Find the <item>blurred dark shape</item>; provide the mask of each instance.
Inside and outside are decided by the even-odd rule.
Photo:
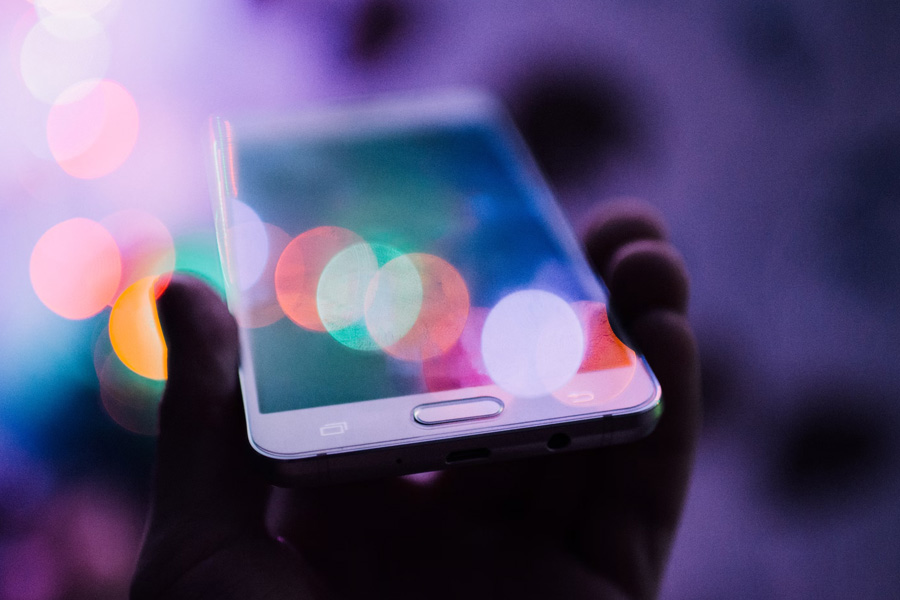
[[[804,403],[808,412],[787,425],[787,438],[780,451],[776,453],[777,463],[774,481],[776,494],[791,505],[804,509],[829,506],[855,500],[870,492],[873,485],[877,483],[891,459],[890,421],[883,412],[885,403],[864,393],[854,393],[855,385],[845,384],[836,386],[826,392],[814,395],[814,401]]]
[[[68,474],[117,481],[121,487],[143,495],[148,491],[152,463],[155,450],[155,438],[148,436],[139,436],[124,429],[114,422],[103,410],[98,390],[88,387],[72,390],[77,397],[48,422],[45,453],[48,461],[57,466],[57,471],[64,479]]]
[[[582,69],[568,70],[558,65],[550,71],[537,74],[513,99],[511,103],[514,117],[542,169],[553,180],[560,182],[573,179],[580,179],[600,171],[605,161],[612,155],[632,148],[638,137],[636,115],[632,114],[632,104],[621,86],[597,73]]]
[[[50,540],[44,539],[36,535],[5,538],[0,546],[0,598],[7,600],[31,599],[38,600],[50,600],[62,597],[65,586],[59,573],[60,569],[55,550]]]
[[[374,62],[384,57],[409,26],[410,14],[407,6],[402,3],[390,0],[371,0],[363,4],[357,11],[351,21],[348,44],[348,54],[351,59],[361,63]]]
[[[730,417],[735,408],[735,400],[738,393],[736,380],[737,360],[731,348],[740,347],[740,343],[734,338],[728,338],[720,333],[711,333],[699,331],[697,336],[701,360],[703,415],[704,428],[717,425]]]
[[[838,162],[835,206],[825,233],[824,243],[826,254],[842,279],[856,287],[868,298],[896,299],[900,285],[900,162],[900,131],[896,129],[878,132],[850,148]]]
[[[41,511],[33,516],[27,528],[14,535],[7,536],[0,545],[0,599],[23,599],[112,600],[125,598],[136,560],[143,527],[143,506],[127,494],[122,494],[115,486],[96,480],[76,482],[72,487],[60,489],[44,501]]]
[[[43,500],[50,492],[52,485],[51,466],[36,460],[24,449],[3,444],[5,440],[0,440],[0,548],[4,540],[21,535],[23,530],[27,529],[28,524],[40,510]],[[0,565],[4,561],[0,555]]]
[[[808,71],[812,64],[812,57],[802,37],[800,28],[788,4],[765,1],[767,2],[752,2],[738,8],[735,18],[736,23],[734,39],[740,55],[750,64],[767,69],[788,71],[790,75],[795,76],[800,72]]]

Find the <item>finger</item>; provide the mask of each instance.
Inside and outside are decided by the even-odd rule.
[[[250,463],[237,371],[239,355],[236,323],[214,290],[194,278],[175,278],[158,302],[158,308],[168,346],[168,382],[161,406],[156,489],[159,509],[175,508],[180,515],[190,511],[193,517],[216,518],[220,512],[232,522],[258,518],[265,487]]]
[[[686,317],[689,294],[688,275],[681,255],[664,239],[652,236],[654,229],[630,225],[621,229],[649,235],[628,237],[619,232],[619,245],[612,250],[608,244],[601,263],[615,313],[626,326],[632,339],[641,350],[660,382],[663,396],[663,413],[655,433],[633,444],[595,451],[573,459],[573,464],[583,460],[582,473],[592,473],[583,496],[589,507],[576,530],[589,563],[636,597],[652,596],[655,592],[674,536],[687,487],[700,420],[699,366],[695,339]],[[628,221],[612,219],[602,231],[616,230],[615,224]]]
[[[213,290],[195,279],[176,276],[157,302],[159,315],[168,348],[168,379],[160,409],[160,428],[150,524],[142,553],[140,570],[162,578],[203,560],[214,553],[227,540],[239,537],[265,536],[264,521],[266,486],[253,470],[248,450],[237,375],[238,357],[237,327],[226,307]]]
[[[275,490],[270,507],[270,521],[272,529],[301,553],[309,564],[326,579],[335,582],[335,590],[354,598],[353,589],[369,587],[370,595],[381,596],[374,592],[373,583],[406,573],[405,569],[386,569],[383,562],[370,560],[374,556],[393,556],[395,564],[413,564],[417,553],[432,540],[433,531],[422,527],[422,518],[429,508],[427,489],[400,478],[383,479],[308,489],[298,488]],[[354,578],[346,578],[347,564],[354,564]]]
[[[588,221],[588,226],[582,236],[588,257],[598,274],[605,278],[610,260],[619,248],[631,242],[641,240],[667,240],[666,227],[656,209],[644,202],[634,199],[626,199],[601,204]]]
[[[701,421],[700,371],[697,344],[691,327],[686,317],[671,311],[659,310],[642,315],[632,325],[632,334],[644,351],[644,355],[660,383],[662,391],[663,413],[654,433],[634,445],[624,446],[637,460],[629,480],[642,491],[648,493],[637,496],[647,521],[662,527],[674,526],[681,511],[680,499],[686,486]]]
[[[689,480],[695,444],[700,428],[700,379],[696,345],[690,326],[684,316],[671,311],[656,311],[639,316],[633,323],[632,334],[641,347],[663,390],[663,414],[655,432],[639,442],[589,453],[584,466],[592,478],[585,497],[589,509],[577,530],[587,561],[599,572],[618,582],[622,588],[635,597],[653,597],[660,581],[677,526]]]
[[[686,310],[688,290],[687,275],[681,257],[665,239],[666,235],[665,227],[656,210],[646,203],[630,199],[603,204],[595,213],[585,235],[587,252],[596,270],[604,270],[612,281],[607,281],[613,305],[621,298],[627,324],[636,314],[660,308],[676,307],[680,311]],[[445,493],[459,496],[455,505],[467,508],[473,496],[470,489],[488,489],[493,496],[489,501],[473,502],[471,512],[491,514],[489,507],[524,497],[523,489],[533,489],[532,484],[541,468],[530,463],[492,465],[449,472],[442,482]],[[545,476],[552,479],[559,477],[559,473],[554,471]],[[572,472],[572,478],[581,478],[584,474]]]
[[[671,310],[680,314],[686,314],[689,295],[689,285],[687,271],[681,256],[669,242],[657,240],[641,240],[630,242],[618,248],[608,261],[606,280],[616,315],[627,325],[637,316],[659,309]]]
[[[674,536],[687,487],[700,420],[699,370],[696,343],[686,317],[690,285],[682,256],[667,242],[664,225],[654,211],[646,206],[611,206],[590,230],[587,245],[594,266],[606,281],[615,313],[641,349],[660,382],[663,393],[663,414],[656,430],[650,437],[632,444],[573,456],[562,469],[564,475],[590,477],[584,492],[586,518],[575,525],[588,562],[637,598],[654,595]]]

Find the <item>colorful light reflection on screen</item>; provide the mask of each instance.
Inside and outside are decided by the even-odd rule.
[[[284,250],[291,241],[291,237],[282,229],[268,223],[264,223],[266,241],[268,246],[266,263],[262,273],[255,284],[241,294],[240,307],[236,312],[236,319],[241,326],[250,328],[263,327],[276,322],[284,317],[284,313],[278,301],[275,288],[275,270],[279,259]]]
[[[269,286],[281,304],[297,311],[291,320],[309,330],[326,332],[346,347],[368,351],[380,350],[403,361],[422,361],[422,377],[428,390],[434,391],[496,384],[520,397],[535,397],[551,393],[567,404],[585,403],[583,392],[569,387],[576,373],[603,372],[604,398],[614,397],[627,386],[638,363],[635,353],[617,338],[610,326],[605,304],[595,301],[568,302],[548,291],[537,289],[520,290],[504,297],[491,309],[471,307],[467,286],[462,276],[451,264],[437,256],[421,253],[404,254],[386,245],[353,242],[361,237],[340,227],[318,227],[284,243],[275,274],[267,273],[256,286]],[[272,225],[265,225],[288,241],[288,235]],[[262,326],[275,320],[242,326]]]
[[[269,261],[269,246],[266,229],[261,219],[253,209],[244,203],[233,199],[229,235],[233,241],[233,255],[231,276],[242,290],[246,290],[252,287],[259,279]]]
[[[424,297],[423,281],[409,255],[400,255],[388,261],[377,270],[366,287],[364,301],[364,317],[367,330],[373,341],[380,347],[385,348],[397,343],[407,335],[419,317]]]
[[[324,268],[318,282],[316,297],[316,305],[321,321],[330,335],[341,344],[357,350],[372,351],[380,348],[379,344],[369,333],[366,321],[366,298],[371,285],[382,266],[401,256],[398,250],[379,244],[369,244],[365,242],[348,247],[336,254]],[[391,313],[375,304],[374,295],[370,297],[375,308],[383,317]],[[388,293],[382,297],[401,302],[401,296]],[[385,330],[391,329],[389,324],[378,323]],[[409,288],[414,286],[399,284],[398,288]],[[407,293],[402,300],[410,300],[411,294]],[[402,323],[393,329],[402,329]]]
[[[274,276],[276,293],[280,306],[293,322],[312,331],[327,331],[335,340],[350,348],[367,351],[381,349],[396,358],[413,361],[422,361],[444,353],[456,343],[465,325],[469,309],[469,295],[464,280],[455,268],[439,257],[420,253],[404,254],[390,246],[366,243],[360,236],[344,228],[326,226],[310,230],[294,238],[281,253]]]
[[[445,260],[431,254],[414,253],[403,256],[410,262],[421,288],[421,299],[415,313],[410,306],[407,313],[414,323],[397,342],[390,343],[390,338],[383,341],[375,338],[388,354],[404,360],[425,360],[446,353],[458,340],[467,321],[470,305],[469,293],[464,280],[457,270]],[[396,303],[392,309],[399,317],[407,310],[404,304]],[[367,325],[369,320],[367,312]]]
[[[615,334],[610,325],[605,304],[595,301],[578,301],[571,305],[581,323],[586,335],[586,349],[583,361],[578,372],[587,372],[635,365],[636,359],[635,353],[622,342]]]
[[[219,198],[228,213],[235,174],[240,174],[241,200],[251,205],[263,221],[279,223],[295,236],[280,255],[273,279],[278,304],[289,318],[246,334],[257,360],[257,393],[263,413],[471,387],[495,385],[520,398],[549,397],[570,383],[594,382],[596,372],[628,370],[634,365],[615,338],[606,336],[607,324],[599,302],[581,318],[576,299],[602,297],[571,264],[572,258],[527,196],[533,191],[524,189],[492,137],[480,128],[453,129],[451,137],[428,130],[334,139],[327,133],[294,140],[269,131],[261,138],[237,136],[237,149],[226,122],[213,122]],[[235,284],[228,292],[242,326],[249,295]],[[221,230],[227,255],[240,245],[237,231]]]
[[[573,309],[560,297],[544,290],[522,290],[504,297],[491,311],[486,320],[482,335],[482,352],[487,371],[496,384],[520,397],[534,397],[549,393],[565,384],[576,374],[584,356],[585,342],[581,324]]]
[[[427,389],[432,392],[493,384],[484,364],[481,351],[481,345],[483,326],[489,312],[486,308],[472,306],[469,311],[463,330],[456,343],[446,352],[424,361],[422,365],[423,375]]]
[[[286,316],[298,325],[310,330],[325,332],[326,328],[319,315],[316,299],[320,276],[325,268],[336,254],[353,245],[364,243],[363,239],[352,231],[340,227],[322,226],[305,232],[297,236],[287,245],[278,261],[275,272],[275,288],[278,301]]]
[[[553,394],[559,401],[573,406],[588,405],[594,403],[607,401],[619,395],[634,377],[638,362],[635,352],[626,346],[614,333],[609,323],[606,306],[602,302],[590,301],[579,301],[571,304],[585,332],[586,349],[583,360],[578,370],[579,373],[592,373],[590,386],[586,388],[584,384],[576,379],[555,390]],[[602,397],[594,394],[597,389],[603,389]]]

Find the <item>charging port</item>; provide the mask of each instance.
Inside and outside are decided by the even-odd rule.
[[[490,450],[487,448],[477,448],[479,449],[474,449],[455,451],[448,454],[446,458],[446,463],[453,463],[476,460],[482,459],[486,459],[490,457]]]
[[[550,437],[547,444],[547,448],[552,451],[555,450],[560,450],[565,448],[569,445],[571,441],[568,435],[561,433],[557,433]]]

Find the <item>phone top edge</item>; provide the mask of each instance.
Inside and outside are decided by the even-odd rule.
[[[311,105],[292,111],[281,113],[256,113],[230,116],[226,119],[245,135],[255,139],[280,138],[291,133],[300,133],[308,137],[327,134],[368,134],[386,130],[396,130],[472,119],[473,113],[489,118],[507,114],[501,102],[487,91],[476,88],[446,88],[426,92],[376,95],[358,97],[326,104]]]

